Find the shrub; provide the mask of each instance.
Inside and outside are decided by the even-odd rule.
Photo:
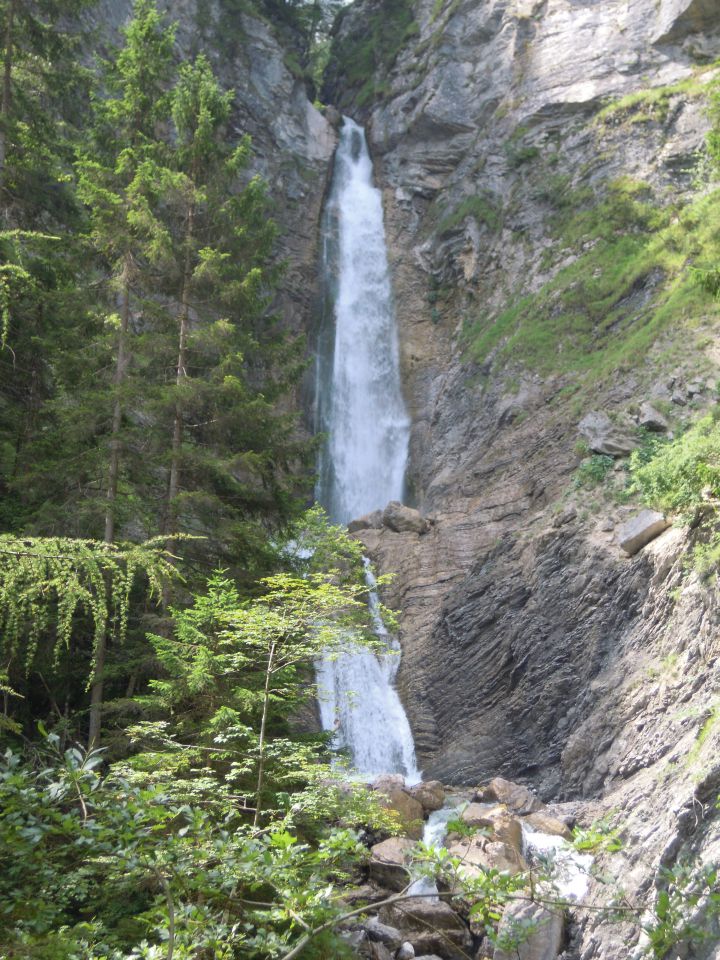
[[[574,478],[574,484],[576,488],[585,487],[595,487],[603,482],[614,463],[613,457],[596,454],[585,459],[576,470]]]
[[[669,443],[661,444],[648,454],[641,451],[632,453],[630,461],[631,478],[631,490],[639,493],[647,504],[676,515],[681,519],[687,521],[693,517],[700,505],[708,500],[720,498],[720,408],[716,408],[711,415],[704,417],[677,439]]]

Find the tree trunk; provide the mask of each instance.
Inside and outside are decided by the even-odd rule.
[[[117,393],[114,401],[107,486],[104,541],[109,544],[114,543],[115,531],[115,514],[121,453],[121,444],[120,435],[123,411],[122,400],[119,392],[126,376],[128,357],[127,337],[129,328],[130,304],[130,263],[127,257],[121,278],[122,287],[121,300],[121,321],[118,339],[118,349],[114,382]],[[94,749],[99,743],[102,713],[104,680],[104,671],[107,643],[107,633],[98,642],[95,654],[95,661],[91,686],[91,697],[89,717],[88,749]],[[111,586],[107,584],[108,595]]]
[[[4,56],[4,62],[2,92],[2,96],[0,100],[0,187],[2,187],[6,162],[7,146],[7,129],[12,102],[12,78],[15,17],[17,6],[17,0],[10,0],[7,13],[3,46]]]
[[[130,264],[126,261],[121,279],[122,284],[121,305],[121,323],[118,340],[118,350],[114,382],[117,393],[115,398],[111,431],[110,453],[108,473],[108,484],[106,498],[105,531],[103,540],[107,543],[113,543],[115,535],[115,517],[121,450],[120,435],[123,411],[120,390],[125,378],[127,366],[127,337],[129,326],[130,302]]]
[[[258,826],[260,817],[262,804],[261,795],[264,783],[264,755],[266,728],[269,704],[270,688],[274,658],[276,650],[276,642],[271,642],[265,680],[263,704],[259,742],[259,758],[255,808],[253,823],[254,828]]]
[[[175,500],[180,490],[181,457],[184,427],[184,412],[181,394],[183,381],[187,378],[187,345],[189,325],[189,305],[192,274],[192,244],[194,232],[195,204],[191,203],[188,209],[180,312],[179,316],[178,353],[176,372],[176,393],[171,452],[171,460],[165,516],[165,534],[171,534],[176,522]],[[172,551],[174,545],[171,538],[167,543],[167,551]]]

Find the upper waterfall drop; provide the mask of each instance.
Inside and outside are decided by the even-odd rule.
[[[410,423],[401,392],[398,344],[384,232],[381,192],[373,184],[373,169],[362,127],[345,117],[335,161],[332,190],[325,211],[325,269],[334,294],[334,342],[331,368],[320,372],[319,428],[328,433],[328,442],[321,458],[318,497],[334,521],[344,523],[402,497],[408,449]]]
[[[349,118],[344,118],[323,225],[323,262],[326,297],[325,325],[321,331],[317,376],[317,426],[328,438],[320,457],[317,498],[335,522],[343,523],[385,505],[391,500],[402,500],[410,425],[401,390],[398,343],[385,239],[381,193],[373,184],[373,170],[363,129]],[[336,746],[349,749],[355,770],[366,775],[399,772],[410,781],[419,780],[410,725],[393,684],[399,661],[396,653],[378,656],[361,650],[322,661],[317,669],[321,719],[325,730],[334,730]],[[377,634],[385,639],[389,649],[400,650],[382,625],[372,575],[368,569],[372,614]]]

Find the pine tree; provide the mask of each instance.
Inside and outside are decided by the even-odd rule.
[[[106,91],[95,100],[95,143],[79,162],[79,194],[90,210],[93,243],[107,264],[109,275],[108,291],[116,296],[118,312],[110,318],[115,328],[114,363],[111,396],[112,407],[108,438],[103,539],[110,545],[115,539],[123,458],[130,450],[127,426],[130,401],[142,407],[142,398],[132,366],[135,361],[135,331],[142,321],[142,310],[150,292],[150,269],[161,257],[168,240],[154,209],[158,186],[165,176],[162,162],[164,143],[158,132],[166,117],[167,102],[166,89],[171,77],[174,27],[165,26],[152,0],[136,0],[133,18],[124,31],[125,42],[114,65],[105,72]],[[99,738],[106,648],[105,641],[96,645],[95,668],[91,689],[89,744],[94,745]],[[136,306],[140,313],[135,330],[131,324],[131,314]]]
[[[164,442],[169,473],[161,529],[168,535],[177,529],[212,536],[208,559],[251,568],[253,555],[267,538],[257,524],[289,516],[293,510],[291,461],[303,459],[303,446],[294,439],[294,418],[278,411],[279,400],[302,368],[297,346],[280,335],[268,308],[279,271],[271,265],[275,232],[263,184],[246,173],[251,154],[248,137],[235,146],[228,144],[227,129],[233,98],[232,92],[222,92],[207,59],[201,55],[195,62],[183,65],[171,99],[175,134],[174,173],[166,199],[165,213],[168,233],[172,238],[172,262],[165,267],[167,297],[175,305],[177,346],[174,376],[164,391],[157,421],[168,423]]]

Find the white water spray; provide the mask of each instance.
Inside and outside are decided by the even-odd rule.
[[[329,437],[320,459],[318,499],[334,521],[343,523],[402,498],[410,427],[400,387],[399,354],[385,242],[381,196],[372,179],[372,166],[362,128],[345,117],[337,151],[331,192],[326,206],[324,228],[324,264],[327,301],[332,301],[334,325],[322,333],[318,365],[317,427]],[[362,650],[318,663],[317,674],[321,717],[324,729],[334,730],[336,747],[349,749],[354,768],[365,776],[391,772],[402,773],[410,783],[419,780],[411,731],[393,682],[398,666],[398,645],[385,631],[371,573],[367,568],[371,613],[378,636],[386,640],[390,653],[378,656]]]

